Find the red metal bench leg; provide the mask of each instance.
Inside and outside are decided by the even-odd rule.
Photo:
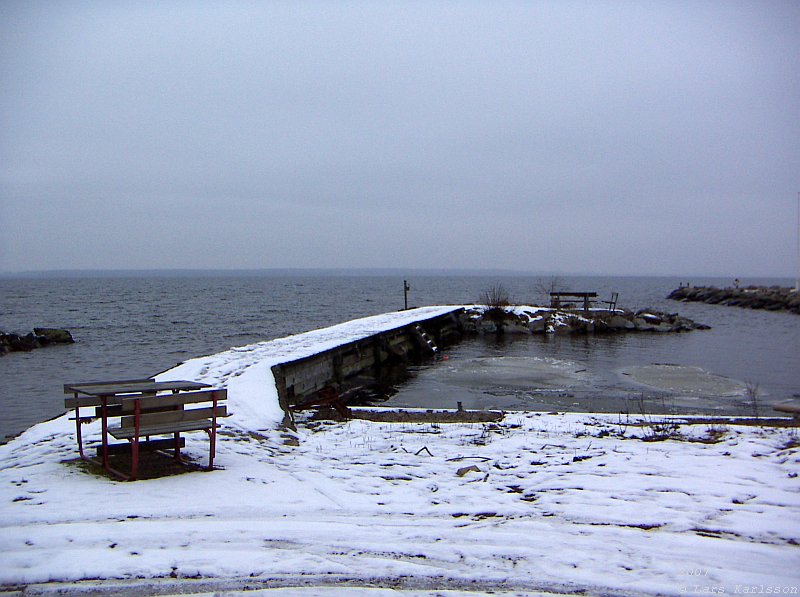
[[[215,451],[216,431],[213,427],[210,431],[210,446],[209,459],[208,470],[213,470],[213,464],[215,455]]]
[[[79,452],[81,459],[86,460],[84,453],[83,447],[81,427],[80,414],[80,407],[76,406],[75,412],[76,428],[76,433],[77,441]],[[77,394],[75,397],[77,398]]]
[[[108,427],[107,404],[107,396],[101,396],[102,441],[102,462],[103,466],[106,470],[110,470],[108,456],[108,448],[107,431]]]
[[[135,400],[134,409],[135,409],[134,416],[134,435],[131,448],[132,450],[132,459],[130,480],[136,480],[138,472],[139,456],[139,439],[140,419],[140,400]]]
[[[216,414],[218,402],[216,396],[216,391],[213,395],[212,408],[212,425],[209,431],[209,441],[210,445],[209,452],[209,459],[208,470],[213,470],[213,464],[215,453],[216,436],[217,418]]]

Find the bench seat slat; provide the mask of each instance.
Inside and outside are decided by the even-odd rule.
[[[155,435],[160,435],[191,431],[211,429],[213,423],[209,418],[202,420],[198,420],[140,427],[139,432],[140,437]],[[117,439],[129,439],[135,436],[135,427],[109,427],[108,432]]]
[[[140,441],[138,446],[139,452],[150,452],[162,450],[174,450],[176,447],[181,448],[185,447],[185,438],[181,436],[177,442],[172,438],[145,441],[145,440]],[[109,455],[116,455],[123,454],[130,455],[132,451],[132,445],[129,441],[124,443],[110,444],[107,447]],[[96,451],[98,457],[102,457],[103,446],[97,446]]]

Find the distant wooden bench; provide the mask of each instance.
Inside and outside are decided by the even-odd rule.
[[[786,403],[778,404],[773,406],[773,410],[780,412],[787,413],[792,415],[795,423],[800,425],[800,403],[794,402],[788,402]]]
[[[94,460],[85,456],[80,425],[100,418],[102,426],[102,444],[96,449],[103,467],[111,473],[126,480],[136,480],[140,451],[172,449],[175,460],[181,462],[180,449],[186,444],[180,433],[195,431],[206,431],[210,441],[208,469],[212,470],[215,452],[217,419],[228,415],[224,402],[228,397],[225,389],[209,389],[207,384],[185,381],[157,382],[149,378],[109,382],[92,382],[64,385],[64,392],[73,396],[65,399],[65,408],[75,409],[76,433],[80,457],[86,460]],[[113,469],[109,463],[109,454],[131,453],[131,473],[127,475]],[[108,444],[108,435],[128,443]],[[81,416],[81,407],[93,408],[88,416]],[[151,439],[151,436],[171,435],[171,438]],[[118,424],[110,424],[111,419],[119,419]],[[185,408],[189,405],[196,406],[209,403],[196,408]]]
[[[564,292],[558,291],[556,292],[550,292],[551,302],[551,308],[562,308],[562,299],[567,298],[568,303],[573,300],[580,299],[583,301],[583,310],[587,312],[590,308],[590,299],[596,298],[598,296],[596,292]]]

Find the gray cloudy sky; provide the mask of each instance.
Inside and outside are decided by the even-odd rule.
[[[0,271],[89,268],[218,268],[331,267],[506,268],[565,273],[759,275],[794,277],[797,265],[797,193],[800,189],[800,3],[792,1],[553,2],[42,2],[0,0]]]

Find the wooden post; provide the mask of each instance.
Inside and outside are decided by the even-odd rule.
[[[407,280],[404,280],[404,310],[408,310],[408,293],[410,289],[410,285],[408,284]]]

